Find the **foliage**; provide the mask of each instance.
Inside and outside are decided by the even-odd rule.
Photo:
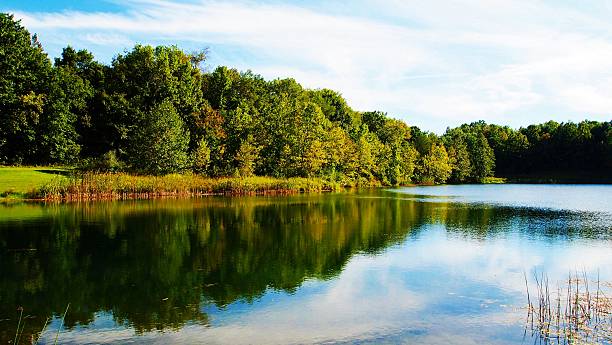
[[[125,165],[117,156],[116,151],[109,151],[98,157],[82,159],[76,167],[78,171],[85,172],[89,171],[96,172],[117,172],[125,169]]]
[[[445,143],[448,148],[448,152],[450,163],[452,168],[450,180],[456,183],[460,183],[469,181],[471,176],[472,176],[473,170],[467,145],[463,136],[459,134],[454,136],[448,136]]]
[[[189,157],[187,151],[189,144],[189,135],[181,119],[172,104],[168,101],[164,101],[146,114],[141,124],[135,132],[128,153],[129,162],[136,171],[150,174],[159,175],[171,173],[185,170],[189,165]]]
[[[30,36],[29,32],[11,15],[0,12],[0,159],[0,163],[30,163],[39,160],[37,149],[37,143],[40,133],[40,119],[43,113],[48,93],[49,78],[51,71],[51,64],[38,41],[36,36]]]
[[[199,66],[207,57],[203,52],[188,54],[173,46],[155,47],[140,45],[115,57],[110,65],[99,64],[88,51],[66,47],[52,65],[37,39],[9,14],[0,14],[0,164],[77,164],[82,168],[97,171],[129,170],[140,173],[161,175],[186,171],[212,177],[230,176],[319,177],[345,185],[399,185],[413,183],[482,183],[495,175],[504,177],[542,175],[610,176],[612,168],[612,122],[557,123],[553,121],[518,129],[478,122],[449,129],[441,136],[412,127],[379,111],[358,112],[352,109],[338,92],[327,89],[308,90],[292,79],[266,80],[250,71],[243,72],[222,66],[205,73]]]
[[[495,162],[494,152],[489,145],[488,142],[483,133],[476,135],[472,135],[468,137],[468,149],[472,166],[472,177],[475,182],[482,182],[484,178],[492,176]]]
[[[421,182],[430,183],[443,183],[451,176],[452,168],[448,155],[444,146],[435,144],[431,148],[429,153],[423,156],[419,168],[419,177]]]
[[[200,173],[205,173],[210,163],[211,151],[205,139],[201,139],[198,145],[194,151],[192,159],[193,165],[193,171]]]

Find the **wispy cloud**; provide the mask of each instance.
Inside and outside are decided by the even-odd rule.
[[[607,19],[612,12],[609,6],[603,5],[597,8],[562,7],[555,2],[483,0],[411,2],[369,0],[339,11],[322,2],[319,7],[272,3],[236,2],[177,2],[145,0],[128,1],[123,12],[54,12],[50,13],[16,12],[26,26],[57,47],[67,43],[78,44],[108,58],[110,54],[128,48],[134,42],[157,44],[177,44],[188,47],[211,46],[212,64],[223,64],[256,71],[267,77],[294,77],[308,87],[328,87],[339,90],[358,110],[379,109],[427,129],[441,131],[447,126],[480,119],[517,126],[550,119],[554,112],[555,120],[609,119],[612,111],[612,26]],[[58,40],[71,36],[70,42]]]

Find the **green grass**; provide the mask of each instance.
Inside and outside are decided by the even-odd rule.
[[[174,174],[163,176],[150,176],[134,175],[123,173],[96,173],[74,174],[64,168],[38,167],[0,167],[0,201],[27,199],[106,199],[145,198],[161,196],[187,196],[207,194],[250,194],[275,193],[313,192],[335,190],[339,188],[338,184],[315,178],[282,178],[260,177],[234,177],[212,178],[191,174]]]
[[[482,182],[482,183],[487,184],[502,184],[507,183],[507,179],[506,178],[496,177],[485,177]]]
[[[131,199],[161,197],[166,196],[179,196],[186,197],[198,195],[217,194],[224,194],[237,195],[252,194],[316,192],[337,190],[341,187],[337,184],[318,178],[292,178],[252,177],[229,177],[213,178],[190,174],[172,174],[164,176],[152,176],[134,175],[123,173],[88,173],[63,179],[54,179],[36,188],[27,195],[29,198],[51,200],[83,200],[116,199]]]
[[[0,199],[17,199],[25,197],[29,193],[38,188],[53,181],[68,180],[61,174],[66,174],[68,171],[62,168],[40,167],[4,167],[0,166]]]

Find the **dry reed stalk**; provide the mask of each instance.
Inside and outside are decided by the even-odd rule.
[[[537,296],[537,308],[533,304],[526,274],[524,274],[526,286],[528,303],[527,307],[528,311],[526,326],[531,322],[531,330],[545,343],[550,343],[555,339],[558,344],[581,344],[585,343],[594,344],[612,344],[612,298],[608,297],[602,287],[612,287],[609,283],[600,281],[599,272],[595,281],[590,285],[588,274],[584,270],[581,274],[577,272],[568,274],[567,289],[563,289],[558,283],[556,293],[550,287],[548,276],[542,274],[534,274]],[[591,286],[595,286],[596,290],[592,291]]]

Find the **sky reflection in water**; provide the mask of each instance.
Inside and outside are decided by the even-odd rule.
[[[361,342],[467,344],[490,343],[511,344],[534,343],[529,334],[523,339],[524,311],[519,308],[525,304],[523,272],[545,271],[552,281],[564,280],[570,270],[584,270],[608,280],[612,279],[611,214],[608,186],[442,186],[328,195],[306,195],[284,198],[252,198],[114,203],[95,205],[30,206],[31,219],[23,209],[0,209],[0,247],[2,280],[6,286],[0,318],[10,317],[16,303],[42,315],[61,312],[61,306],[69,301],[78,314],[61,337],[63,343],[266,343]],[[68,280],[70,287],[88,290],[82,304],[70,288],[53,295],[43,291],[59,283],[48,276],[65,274],[62,263],[40,264],[62,247],[76,253],[62,260],[72,265],[70,279],[81,279],[84,286]],[[24,244],[50,247],[28,254],[8,250]],[[67,236],[67,242],[39,238],[46,232]],[[41,270],[40,289],[31,287],[35,269]],[[52,344],[57,319],[43,338]],[[4,335],[10,335],[10,321],[0,322]],[[436,200],[415,201],[423,195],[434,196]],[[100,273],[111,287],[102,288]],[[127,299],[114,296],[123,290]]]

